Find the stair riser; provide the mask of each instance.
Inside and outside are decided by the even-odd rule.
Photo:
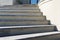
[[[15,7],[17,8],[13,7],[9,7],[5,8],[0,8],[1,11],[2,9],[5,10],[10,10],[8,9],[14,10],[12,9],[16,10],[20,10],[24,9],[25,10],[26,9],[31,10],[33,9],[36,10],[40,8],[36,7],[17,7],[19,8]]]
[[[32,4],[28,5],[30,4],[26,5],[25,4],[21,5],[9,5],[3,6],[0,8],[9,7],[38,7],[38,5],[30,5]]]
[[[12,16],[16,15],[20,15],[31,16],[43,16],[43,13],[15,13],[9,12],[11,13],[5,12],[0,12],[0,15],[14,15]]]
[[[21,7],[26,8],[40,8],[37,6],[4,6],[0,7],[1,8],[23,8]]]
[[[36,37],[24,39],[19,39],[22,40],[60,40],[60,34],[55,34],[51,35],[45,36]]]
[[[27,12],[31,13],[32,12],[37,12],[35,13],[39,12],[40,14],[40,10],[0,10],[0,12],[15,12],[19,13],[20,12],[25,12],[23,13]]]
[[[0,21],[0,26],[15,26],[13,25],[17,26],[21,25],[19,26],[26,25],[49,25],[51,23],[48,21]]]
[[[7,19],[12,20],[18,20],[22,19],[25,20],[23,19],[27,20],[29,19],[30,20],[46,20],[46,16],[0,16],[0,20],[1,19],[9,20]]]
[[[0,11],[0,13],[4,12],[7,13],[5,12],[10,13],[41,13],[37,11]]]
[[[55,31],[55,28],[57,27],[53,26],[44,26],[42,27],[31,27],[23,28],[25,27],[21,28],[16,28],[4,29],[0,29],[0,36],[3,35],[15,35],[20,34],[18,35],[22,34],[26,34],[35,33],[48,32]]]

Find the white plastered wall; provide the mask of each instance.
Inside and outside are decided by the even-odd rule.
[[[13,0],[0,0],[0,6],[7,5],[12,5],[13,4]]]
[[[47,19],[51,21],[51,23],[56,25],[59,31],[60,29],[60,0],[53,0],[51,1],[46,3],[42,5],[41,5],[39,1],[39,5],[38,3],[39,7],[43,13],[43,14],[47,16]]]

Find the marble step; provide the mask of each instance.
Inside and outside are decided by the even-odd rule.
[[[0,19],[2,20],[6,19],[4,20],[22,20],[20,19],[25,20],[46,20],[46,16],[11,16],[7,15],[9,16],[3,16],[5,15],[1,16],[0,14]]]
[[[16,10],[18,9],[14,10],[15,9],[11,10],[10,9],[8,10],[4,9],[6,10],[3,9],[1,10],[0,11],[1,12],[25,12],[23,13],[28,12],[40,12],[40,10],[23,10],[25,9],[21,10]]]
[[[44,21],[0,21],[0,26],[18,26],[29,25],[50,25],[50,21],[48,20]]]
[[[21,15],[28,16],[43,16],[43,13],[42,12],[38,13],[22,13],[18,12],[20,13],[16,12],[0,12],[0,15],[7,15],[5,16],[10,15],[14,15],[12,16],[16,15],[21,16]]]
[[[33,35],[37,35],[38,36],[28,38],[22,39],[17,39],[20,40],[60,40],[60,32],[58,31],[56,32],[52,32],[42,33],[32,34],[29,36]],[[18,37],[17,35],[16,37]],[[16,38],[15,37],[15,39],[16,39]]]
[[[37,33],[50,32],[57,31],[57,29],[55,25],[32,25],[28,26],[10,26],[0,27],[0,36],[10,36],[15,35],[28,34]]]

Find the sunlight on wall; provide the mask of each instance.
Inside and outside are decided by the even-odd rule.
[[[59,15],[60,11],[60,0],[53,0],[53,1],[46,3],[42,5],[41,5],[39,1],[39,5],[38,3],[39,7],[43,13],[43,14],[47,16],[47,19],[51,21],[51,23],[57,25],[58,30],[60,30],[60,18],[59,20],[60,14]]]

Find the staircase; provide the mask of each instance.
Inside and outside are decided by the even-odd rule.
[[[9,5],[11,6],[6,6],[0,7],[0,36],[4,36],[17,35],[25,34],[36,33],[49,32],[57,31],[57,30],[56,26],[51,24],[50,21],[51,20],[47,20],[45,15],[43,15],[43,12],[41,12],[38,6],[39,5]]]

